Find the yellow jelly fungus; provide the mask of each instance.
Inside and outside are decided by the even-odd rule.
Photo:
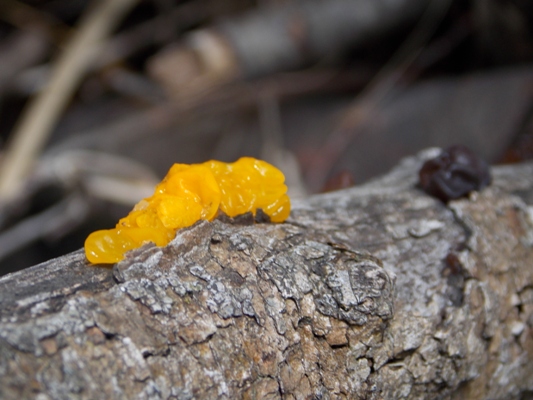
[[[290,203],[283,173],[267,162],[248,157],[244,157],[233,163],[225,163],[218,161],[208,161],[202,164],[174,164],[165,177],[156,187],[153,195],[140,201],[127,216],[119,220],[115,228],[107,230],[101,230],[91,233],[85,241],[85,251],[87,259],[92,263],[114,263],[123,259],[126,252],[139,247],[145,243],[152,242],[158,246],[164,246],[172,240],[177,229],[190,226],[199,220],[213,220],[220,211],[231,217],[251,212],[255,215],[258,209],[262,209],[272,222],[283,222],[290,214]]]

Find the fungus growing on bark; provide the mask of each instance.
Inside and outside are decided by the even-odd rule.
[[[126,252],[149,242],[162,246],[167,244],[174,238],[176,230],[192,225],[199,220],[213,220],[220,212],[232,217],[250,212],[255,216],[259,209],[269,217],[271,222],[283,222],[290,214],[290,201],[282,172],[267,162],[248,157],[244,157],[233,163],[225,163],[213,160],[200,164],[173,164],[165,178],[156,187],[153,195],[140,201],[127,216],[121,219],[113,229],[95,231],[88,236],[85,242],[85,251],[87,259],[92,263],[114,263],[123,259]]]
[[[425,192],[440,199],[445,202],[465,196],[474,191],[478,191],[489,185],[491,181],[490,171],[487,163],[468,148],[460,145],[455,145],[443,150],[440,155],[425,162],[419,172],[419,179],[420,185]]]

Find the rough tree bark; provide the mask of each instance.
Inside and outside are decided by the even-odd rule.
[[[401,399],[513,399],[528,398],[533,390],[533,164],[493,168],[494,183],[487,189],[447,206],[416,188],[417,171],[422,159],[435,154],[433,149],[407,160],[388,175],[364,186],[319,196],[295,204],[290,220],[283,224],[234,225],[222,221],[202,222],[181,231],[166,248],[147,246],[131,253],[126,260],[109,269],[87,265],[82,251],[0,278],[0,397],[4,399],[138,398],[213,399],[325,399],[332,398]]]

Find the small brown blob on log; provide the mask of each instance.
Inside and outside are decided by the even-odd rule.
[[[484,188],[490,184],[491,180],[488,164],[468,148],[461,145],[454,145],[445,150],[438,156],[425,162],[419,172],[419,179],[420,185],[425,192],[440,199],[445,202],[465,196],[474,191],[478,191]]]

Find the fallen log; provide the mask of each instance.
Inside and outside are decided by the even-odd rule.
[[[467,198],[445,204],[416,188],[417,172],[423,160],[437,153],[434,148],[406,160],[388,175],[365,185],[296,202],[290,218],[283,224],[231,224],[226,221],[202,222],[181,231],[167,247],[143,246],[111,269],[88,265],[81,251],[0,278],[0,397],[4,399],[118,398],[231,399],[307,398],[424,399],[444,398],[471,399],[519,399],[533,392],[533,163],[493,168],[493,185]]]

